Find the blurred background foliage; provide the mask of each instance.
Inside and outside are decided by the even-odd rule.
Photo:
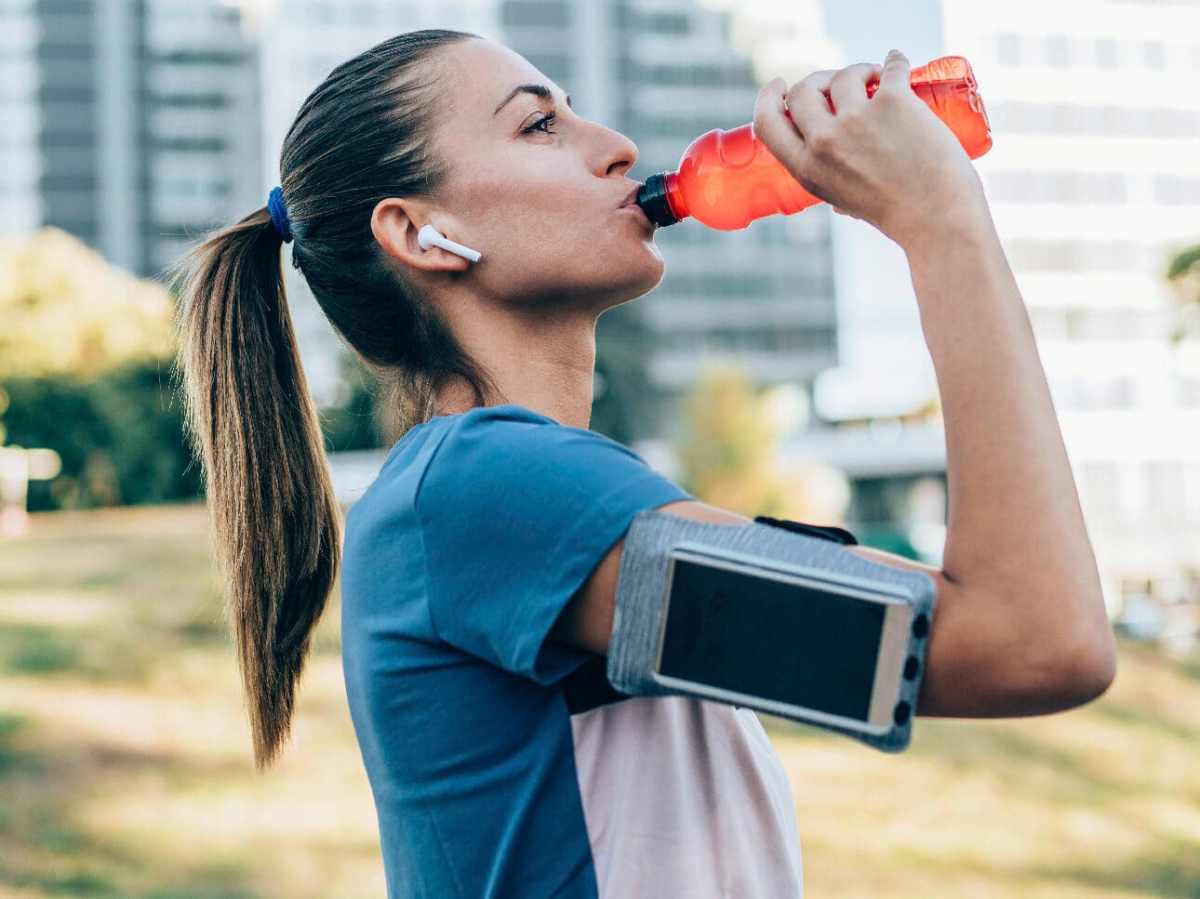
[[[75,237],[49,226],[22,240],[0,241],[0,311],[6,326],[0,337],[0,444],[54,449],[62,459],[62,474],[53,480],[29,483],[29,511],[155,503],[203,496],[202,476],[185,443],[182,400],[172,389],[175,298],[163,283],[136,277],[116,267]],[[804,496],[804,471],[784,476],[769,464],[779,436],[765,393],[756,390],[733,365],[716,369],[687,395],[689,433],[682,447],[685,487],[706,501],[751,513],[804,515],[815,504]],[[597,388],[591,428],[627,444],[639,436],[636,423],[646,416],[648,335],[635,310],[619,307],[602,316],[598,325]],[[342,389],[337,404],[318,410],[328,452],[375,449],[384,444],[375,381],[348,349],[340,358]]]
[[[0,445],[55,449],[62,461],[61,475],[50,481],[31,480],[28,490],[28,510],[33,511],[157,503],[203,496],[200,466],[191,459],[184,435],[182,400],[172,388],[175,298],[163,283],[134,276],[114,266],[74,236],[48,226],[21,240],[0,240],[0,411]],[[344,390],[341,404],[319,412],[329,452],[379,447],[373,384],[365,371],[348,352],[343,361]]]
[[[62,459],[62,473],[52,481],[31,481],[27,507],[32,511],[160,502],[196,496],[202,491],[199,469],[190,465],[182,428],[182,410],[169,385],[173,348],[173,297],[163,285],[122,272],[75,237],[57,228],[42,228],[25,239],[0,242],[0,315],[6,324],[0,335],[0,444],[54,449]]]
[[[97,377],[125,363],[143,363],[166,357],[172,352],[172,297],[163,285],[139,278],[109,264],[102,255],[59,228],[46,227],[23,239],[0,240],[0,316],[6,325],[0,333],[0,378]]]
[[[842,522],[849,497],[849,486],[844,476],[821,463],[795,464],[782,471],[776,461],[779,442],[786,428],[786,418],[778,409],[779,394],[775,389],[755,387],[742,366],[729,362],[710,365],[683,398],[685,429],[673,448],[682,465],[678,483],[701,501],[738,512],[751,518],[760,514],[834,524]]]
[[[1172,255],[1166,271],[1166,279],[1173,289],[1179,303],[1175,325],[1171,332],[1171,342],[1176,345],[1192,331],[1200,331],[1200,244],[1194,244]]]

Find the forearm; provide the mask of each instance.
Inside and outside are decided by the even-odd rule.
[[[948,578],[989,588],[981,592],[1002,599],[1019,635],[1037,636],[1052,651],[1077,648],[1083,658],[1102,658],[1111,651],[1111,629],[1105,612],[1095,558],[1083,518],[1072,473],[1026,309],[984,201],[965,204],[941,232],[929,231],[905,245],[926,340],[934,365],[942,403],[947,448],[948,530],[942,567]]]

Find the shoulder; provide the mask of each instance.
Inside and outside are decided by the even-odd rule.
[[[535,411],[516,404],[474,408],[449,422],[426,466],[415,496],[417,507],[425,513],[467,505],[478,509],[499,502],[532,502],[545,497],[595,493],[600,485],[642,476],[651,470],[639,454],[605,435],[587,429],[564,425]]]
[[[458,416],[447,428],[442,444],[453,453],[488,452],[496,454],[499,449],[519,450],[523,448],[542,448],[554,444],[602,446],[625,454],[635,459],[641,459],[638,455],[623,445],[596,431],[562,424],[549,417],[516,403],[488,407],[478,407]]]
[[[424,495],[446,478],[462,484],[465,479],[474,478],[490,482],[594,462],[597,457],[618,459],[640,465],[647,464],[636,452],[604,435],[587,429],[563,425],[548,417],[522,406],[506,404],[498,406],[475,408],[457,417],[447,427],[429,461],[418,495]]]

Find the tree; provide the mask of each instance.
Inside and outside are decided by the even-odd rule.
[[[681,486],[702,501],[750,516],[761,514],[833,524],[841,521],[849,500],[849,486],[843,474],[816,461],[781,473],[774,462],[781,426],[773,412],[770,391],[757,391],[741,368],[724,362],[707,367],[693,390],[684,397],[684,439],[675,447],[682,466]]]
[[[653,394],[654,390],[648,371],[652,337],[641,316],[641,310],[628,303],[606,310],[599,318],[596,330],[596,389],[591,410],[590,428],[619,442],[628,444],[655,432],[652,417],[655,406]]]
[[[61,474],[52,481],[36,481],[29,485],[28,503],[31,510],[151,502],[194,497],[201,492],[199,473],[190,461],[183,434],[181,409],[169,386],[169,370],[174,349],[174,300],[164,285],[136,277],[108,264],[101,255],[61,229],[45,228],[23,239],[0,241],[0,402],[0,441],[28,448],[52,448],[62,460]]]
[[[0,240],[0,334],[0,378],[68,375],[88,379],[126,364],[170,357],[174,347],[172,295],[163,284],[138,278],[112,265],[77,238],[57,228],[45,227],[23,240]]]
[[[1200,243],[1186,248],[1173,255],[1168,265],[1166,276],[1169,283],[1174,289],[1179,302],[1177,323],[1171,334],[1172,345],[1179,343],[1193,326],[1192,322],[1200,313]]]
[[[338,350],[338,364],[341,381],[341,395],[335,404],[320,409],[318,415],[324,436],[326,449],[330,452],[376,449],[387,445],[386,436],[388,425],[378,399],[379,388],[375,378],[353,353],[343,347]]]

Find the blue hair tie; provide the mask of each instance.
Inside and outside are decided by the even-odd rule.
[[[273,224],[285,243],[290,242],[293,238],[281,187],[276,185],[270,192],[267,205]]]

